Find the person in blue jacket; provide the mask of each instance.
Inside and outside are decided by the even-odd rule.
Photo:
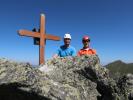
[[[64,36],[64,45],[61,45],[60,47],[56,52],[53,57],[56,58],[57,57],[61,57],[72,56],[76,56],[76,49],[70,45],[71,39],[71,35],[68,33],[67,32]]]

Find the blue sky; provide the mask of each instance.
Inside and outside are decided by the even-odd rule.
[[[22,29],[32,30],[34,27],[39,28],[40,13],[44,13],[46,16],[46,29],[47,33],[59,36],[62,38],[66,32],[71,32],[72,38],[71,45],[75,47],[77,51],[82,48],[82,44],[81,40],[83,35],[89,35],[91,38],[91,48],[95,48],[99,56],[102,64],[106,64],[113,61],[120,59],[126,62],[133,62],[133,18],[133,0],[1,0],[0,5],[0,44],[0,57],[2,57],[22,62],[29,62],[32,64],[38,64],[38,60],[39,48],[38,46],[33,45],[33,39],[29,37],[21,37],[17,34],[17,30]],[[63,44],[63,41],[52,41],[48,40],[46,47],[46,59],[50,59],[59,46]]]

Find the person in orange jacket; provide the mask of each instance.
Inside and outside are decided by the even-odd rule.
[[[96,50],[92,49],[89,47],[90,43],[90,39],[89,36],[85,36],[82,38],[83,48],[78,51],[77,55],[80,56],[85,55],[89,55],[96,54]]]

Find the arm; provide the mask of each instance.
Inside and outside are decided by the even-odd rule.
[[[52,58],[56,58],[59,57],[58,54],[54,54],[52,57]]]

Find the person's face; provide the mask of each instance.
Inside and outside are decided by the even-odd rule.
[[[68,38],[64,38],[64,44],[66,45],[70,45],[70,43],[71,39]]]
[[[82,40],[84,47],[89,47],[90,40]]]

